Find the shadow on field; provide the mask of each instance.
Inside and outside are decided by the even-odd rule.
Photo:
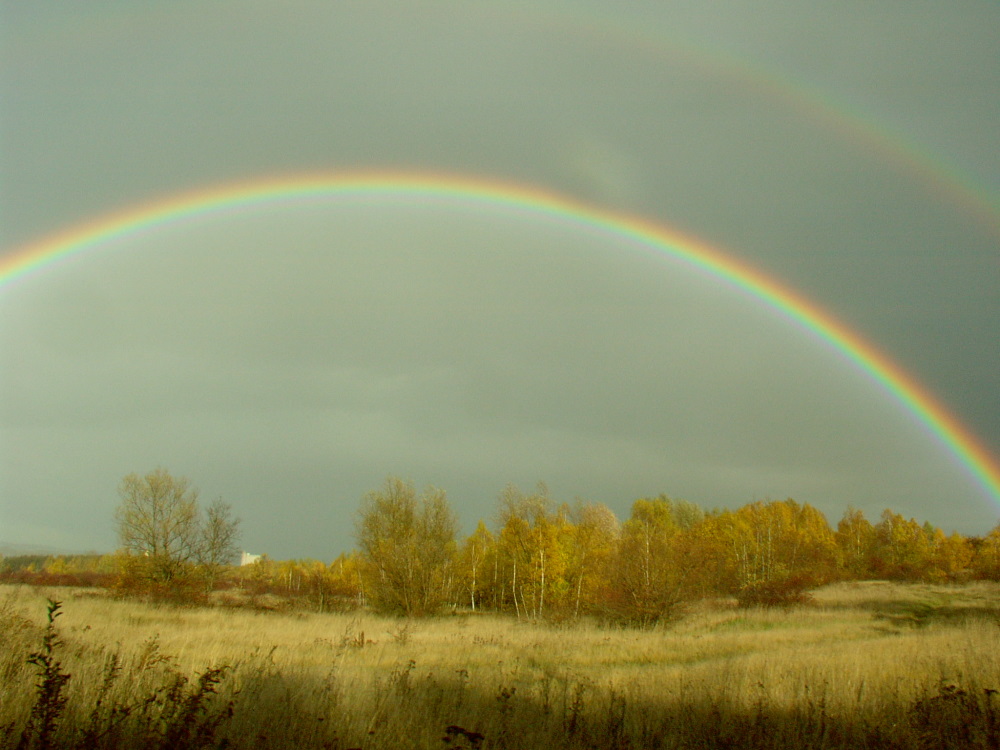
[[[878,607],[874,607],[873,618],[887,621],[896,626],[924,627],[932,624],[957,625],[978,621],[1000,626],[1000,612],[994,607],[979,605],[960,605],[938,604],[927,602],[899,602],[888,604],[883,602]]]
[[[296,680],[280,675],[265,675],[241,687],[232,721],[223,735],[231,747],[280,748],[438,748],[452,750],[482,748],[608,749],[713,747],[724,748],[993,748],[1000,745],[1000,711],[993,690],[977,690],[941,683],[910,704],[883,705],[876,716],[831,717],[821,694],[814,695],[792,710],[776,708],[761,697],[751,708],[722,700],[682,698],[669,695],[639,699],[587,682],[555,680],[499,685],[488,691],[472,685],[461,675],[438,676],[418,672],[411,663],[398,668],[363,696],[353,696],[340,691],[335,678],[322,682]]]
[[[899,627],[925,627],[931,625],[945,625],[952,626],[979,622],[1000,627],[1000,612],[994,596],[977,595],[975,591],[949,589],[944,586],[913,585],[901,586],[882,581],[856,582],[847,590],[862,596],[851,596],[841,601],[823,601],[820,605],[823,609],[861,610],[870,612],[873,618]]]

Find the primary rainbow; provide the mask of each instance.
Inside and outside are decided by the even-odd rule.
[[[50,265],[108,243],[194,217],[317,198],[426,199],[506,209],[568,223],[618,238],[628,238],[640,247],[670,256],[758,299],[822,339],[877,382],[921,422],[945,448],[954,454],[993,501],[1000,507],[1000,466],[976,437],[916,381],[861,336],[800,295],[757,270],[702,242],[640,217],[610,212],[531,186],[474,178],[427,173],[362,172],[268,178],[187,192],[97,219],[21,248],[0,259],[0,289]]]

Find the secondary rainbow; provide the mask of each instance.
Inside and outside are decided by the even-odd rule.
[[[963,170],[867,114],[839,101],[831,94],[788,72],[753,61],[678,35],[666,35],[653,25],[643,26],[619,11],[566,3],[551,7],[540,7],[538,3],[511,2],[501,7],[485,4],[475,5],[475,11],[498,22],[513,16],[525,27],[540,26],[553,33],[568,32],[596,43],[610,44],[621,50],[641,53],[666,65],[677,60],[721,80],[728,80],[808,119],[824,130],[866,151],[906,175],[938,201],[954,207],[974,220],[996,240],[1000,240],[1000,209],[997,192],[967,170]]]
[[[0,257],[0,288],[87,251],[177,222],[201,216],[251,210],[256,206],[296,202],[308,199],[394,199],[443,201],[458,205],[493,207],[548,218],[634,242],[638,247],[664,254],[755,297],[819,337],[871,377],[908,410],[961,462],[991,499],[1000,507],[1000,467],[981,442],[921,385],[864,338],[797,293],[750,266],[698,240],[640,217],[606,211],[539,188],[486,179],[431,173],[360,172],[267,178],[187,192],[86,222]]]

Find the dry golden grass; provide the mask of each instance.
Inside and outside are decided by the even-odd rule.
[[[867,582],[832,586],[815,593],[815,603],[788,610],[742,610],[729,601],[700,602],[674,625],[654,630],[613,629],[589,622],[552,625],[484,615],[458,615],[410,622],[359,614],[272,613],[237,609],[185,609],[114,600],[83,591],[0,588],[0,610],[8,632],[0,633],[0,675],[5,683],[0,722],[16,739],[37,698],[35,668],[25,663],[27,650],[38,648],[47,597],[62,600],[64,613],[56,622],[63,643],[57,655],[70,677],[60,742],[70,746],[100,698],[106,706],[137,704],[178,674],[192,681],[211,666],[229,667],[217,695],[207,696],[206,716],[231,704],[232,713],[200,748],[226,741],[235,747],[474,747],[477,740],[458,734],[442,744],[444,729],[451,724],[484,735],[483,747],[683,747],[695,743],[752,747],[941,746],[941,738],[966,726],[963,746],[988,746],[1000,738],[989,689],[1000,689],[1000,585],[983,583],[957,587]],[[109,655],[119,655],[122,676],[110,691],[100,692]]]

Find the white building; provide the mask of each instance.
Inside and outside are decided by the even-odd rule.
[[[253,554],[244,551],[241,553],[240,566],[250,565],[257,562],[261,559],[262,555],[258,554]]]

